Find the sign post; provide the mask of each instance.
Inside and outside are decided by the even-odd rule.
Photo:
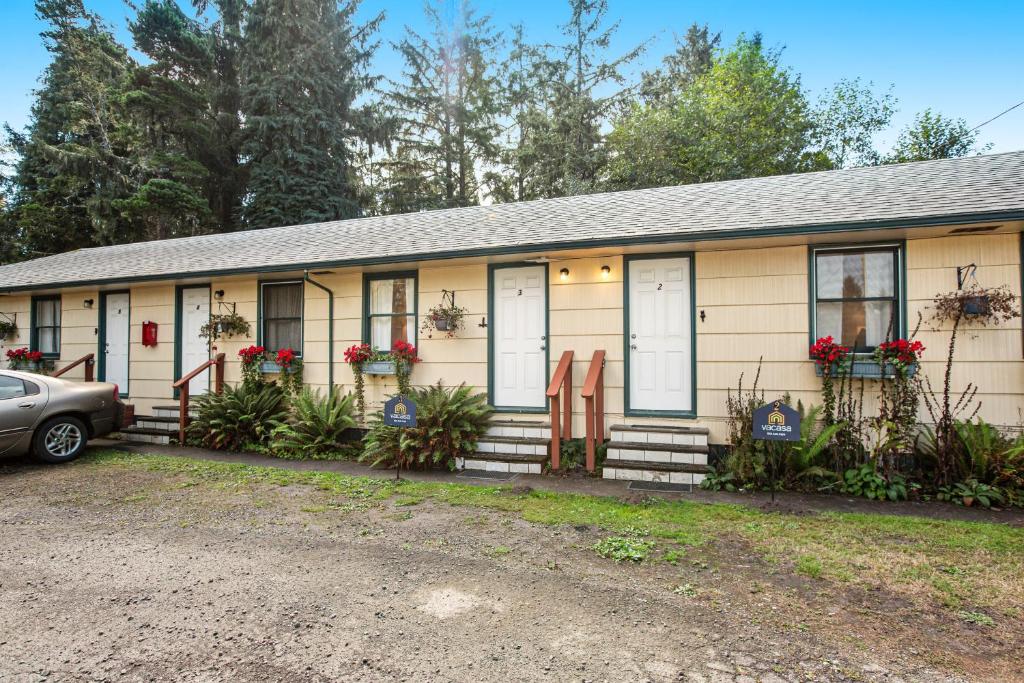
[[[764,441],[765,450],[770,460],[770,476],[771,502],[775,501],[777,447],[772,442],[799,441],[801,432],[800,425],[801,419],[798,411],[778,400],[761,407],[753,411],[752,427],[752,439]]]
[[[413,401],[399,394],[385,402],[383,414],[384,425],[401,428],[417,427],[416,405]],[[396,460],[396,479],[400,479],[400,472],[402,462],[400,456]]]

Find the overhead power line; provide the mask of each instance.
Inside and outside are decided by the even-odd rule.
[[[1021,101],[986,121],[971,129],[969,132],[973,132],[988,124],[992,122],[1013,110],[1023,105],[1024,105],[1024,100]]]

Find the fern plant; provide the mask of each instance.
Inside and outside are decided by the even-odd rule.
[[[306,388],[292,401],[292,413],[286,422],[274,429],[272,436],[273,453],[279,457],[305,459],[335,459],[349,455],[353,445],[344,439],[345,432],[349,429],[356,427],[354,397],[351,393],[345,395],[337,388],[323,396],[319,392]]]
[[[221,394],[210,393],[197,397],[194,402],[197,412],[195,419],[189,425],[188,434],[196,443],[209,448],[220,450],[241,450],[248,444],[265,445],[274,429],[280,426],[287,415],[287,401],[283,390],[274,383],[257,386],[243,385],[237,388],[226,386]]]
[[[439,384],[411,390],[410,396],[417,408],[417,427],[397,428],[384,425],[382,413],[378,413],[372,426],[364,440],[364,451],[359,459],[377,466],[404,468],[442,465],[453,469],[456,458],[465,457],[475,452],[478,438],[486,432],[493,408],[487,405],[485,394],[475,394],[465,384],[452,388],[445,388]]]

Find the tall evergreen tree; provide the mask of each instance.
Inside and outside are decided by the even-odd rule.
[[[459,0],[450,16],[444,10],[445,4],[425,4],[425,14],[431,30],[425,36],[407,27],[405,39],[394,45],[406,62],[402,80],[395,83],[391,97],[401,122],[399,131],[400,151],[388,164],[388,183],[401,189],[407,205],[412,185],[423,194],[406,208],[456,207],[478,204],[481,193],[480,180],[484,168],[497,158],[498,102],[494,69],[494,55],[499,39],[486,16],[478,17],[468,0]]]
[[[618,22],[607,23],[607,0],[569,0],[570,18],[561,28],[565,41],[562,45],[546,45],[542,65],[538,66],[545,91],[547,120],[534,117],[530,139],[530,156],[535,158],[530,175],[530,189],[525,193],[531,197],[548,197],[583,193],[595,190],[607,161],[602,127],[628,93],[621,69],[639,56],[645,47],[641,45],[611,60],[605,54],[618,27]]]
[[[706,23],[702,26],[695,23],[690,26],[682,40],[677,38],[675,50],[663,58],[661,67],[652,71],[643,73],[640,88],[641,99],[647,104],[662,106],[670,104],[698,77],[710,69],[715,53],[719,49],[721,41],[721,33],[711,34]]]
[[[18,247],[13,257],[33,257],[96,244],[118,241],[125,225],[114,203],[130,194],[137,179],[131,157],[131,136],[120,105],[125,80],[134,66],[124,47],[120,46],[98,16],[86,11],[81,0],[36,0],[37,15],[49,25],[41,36],[53,59],[45,71],[32,108],[30,125],[23,135],[8,129],[8,137],[18,158],[12,182],[16,185],[8,209]]]
[[[353,20],[359,1],[315,0],[254,0],[246,21],[241,104],[245,125],[243,152],[251,167],[245,211],[250,227],[265,227],[348,218],[361,215],[369,199],[359,176],[357,153],[360,144],[381,142],[387,135],[378,112],[372,104],[361,104],[358,100],[374,88],[379,78],[368,73],[369,64],[377,45],[372,39],[384,15],[357,26]]]

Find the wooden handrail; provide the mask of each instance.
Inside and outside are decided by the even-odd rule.
[[[606,352],[602,350],[596,350],[592,357],[581,393],[585,404],[585,427],[586,467],[588,472],[594,472],[596,465],[596,443],[604,443],[604,369]]]
[[[223,390],[225,353],[218,353],[214,358],[207,361],[174,383],[173,388],[179,390],[179,443],[185,445],[185,435],[189,419],[189,384],[192,379],[200,374],[211,366],[215,367],[215,373],[214,392],[220,394]]]
[[[560,467],[560,447],[562,438],[571,439],[571,428],[572,408],[571,404],[572,388],[572,374],[573,350],[563,351],[545,395],[551,400],[551,468],[557,471]],[[562,424],[560,430],[560,402],[559,393],[562,389]]]
[[[89,353],[53,373],[51,377],[59,377],[81,364],[85,363],[85,382],[91,382],[95,381],[94,375],[95,357],[95,353]]]

